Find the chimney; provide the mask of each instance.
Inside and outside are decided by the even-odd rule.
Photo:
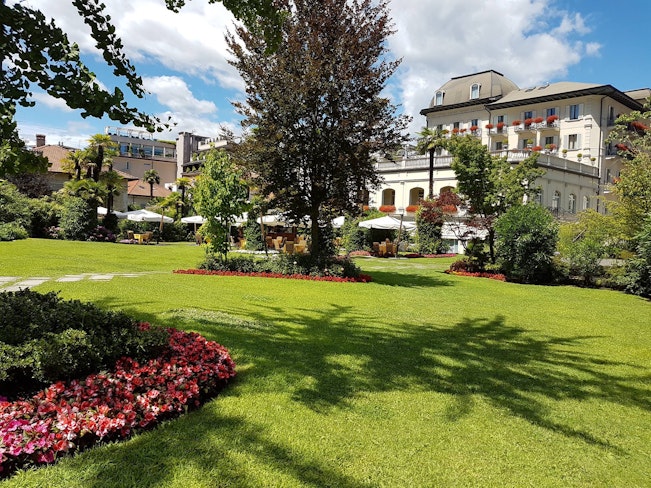
[[[38,147],[45,146],[46,142],[46,135],[42,134],[36,134],[36,147]]]

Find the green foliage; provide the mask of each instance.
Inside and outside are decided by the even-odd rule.
[[[206,248],[208,253],[221,255],[222,259],[226,261],[229,248],[229,238],[230,226],[234,221],[235,217],[241,216],[248,208],[247,200],[248,188],[243,179],[243,172],[237,168],[229,156],[223,151],[213,149],[208,152],[202,168],[202,173],[196,180],[193,192],[194,205],[198,213],[203,216],[206,220],[202,227],[202,232],[210,241]]]
[[[644,221],[641,229],[635,238],[637,255],[627,261],[625,269],[625,276],[621,279],[621,283],[625,288],[628,293],[647,297],[651,297],[651,215],[648,215]]]
[[[256,218],[250,211],[249,217],[243,226],[243,238],[246,239],[246,250],[263,251],[265,248],[265,243],[262,235],[261,224],[257,222]]]
[[[29,205],[29,199],[18,191],[16,186],[4,180],[0,180],[0,223],[5,223],[14,222],[23,227],[29,228],[31,217],[31,213]]]
[[[367,219],[364,217],[356,217],[358,218],[347,217],[345,220],[343,225],[340,229],[341,238],[343,247],[349,252],[360,250],[365,250],[370,251],[371,249],[370,230],[359,226],[360,222]]]
[[[48,229],[52,227],[58,226],[60,217],[64,206],[49,197],[43,197],[36,199],[30,199],[29,202],[31,213],[30,233],[32,237],[42,238],[48,236]]]
[[[512,207],[496,221],[495,227],[497,234],[497,251],[498,261],[504,274],[511,279],[531,283],[540,283],[551,282],[553,275],[553,269],[552,262],[558,238],[558,225],[549,211],[536,204],[526,204]]]
[[[179,221],[176,221],[170,224],[164,224],[162,230],[161,239],[166,242],[175,242],[190,241],[194,239],[193,233],[188,231],[187,225]]]
[[[134,320],[121,313],[104,311],[92,304],[72,300],[68,301],[61,300],[55,293],[40,294],[29,290],[22,290],[18,292],[0,292],[0,316],[4,317],[0,325],[0,390],[11,395],[25,393],[58,380],[68,380],[111,367],[118,358],[125,355],[141,360],[157,353],[165,343],[165,334],[162,330],[142,331]]]
[[[443,213],[441,208],[436,200],[426,199],[421,202],[416,215],[416,222],[418,234],[417,240],[419,252],[425,254],[437,254],[443,251],[445,247],[442,240]]]
[[[296,221],[308,217],[312,224],[310,233],[313,253],[324,254],[335,251],[329,247],[330,236],[323,235],[319,224],[346,211],[353,211],[359,202],[355,201],[360,189],[378,186],[379,178],[375,169],[375,153],[399,147],[407,138],[402,133],[409,118],[397,115],[397,109],[384,94],[387,80],[398,67],[399,61],[389,60],[386,40],[393,30],[387,4],[338,0],[323,0],[316,5],[313,1],[299,0],[286,3],[291,7],[280,32],[282,41],[274,53],[266,51],[266,41],[254,32],[238,26],[226,40],[234,58],[232,62],[246,83],[247,99],[234,105],[244,118],[243,125],[252,129],[238,150],[239,159],[250,166],[261,195],[274,197],[274,205]]]
[[[26,239],[28,236],[28,232],[22,226],[17,223],[12,222],[10,223],[0,223],[0,241],[11,241],[19,239]]]
[[[86,240],[97,226],[97,207],[90,205],[88,201],[80,197],[70,197],[65,200],[60,221],[60,226],[66,239],[73,240]]]
[[[512,206],[521,205],[525,195],[532,196],[537,190],[534,181],[545,172],[536,166],[539,153],[536,152],[513,167],[505,157],[492,156],[487,147],[483,145],[479,139],[471,136],[455,136],[448,140],[446,148],[453,154],[452,168],[456,176],[459,195],[466,201],[472,215],[479,216],[488,232],[488,242],[491,261],[495,262],[494,235],[493,223],[495,218],[500,216]]]
[[[603,270],[600,261],[607,255],[603,243],[591,237],[583,237],[574,241],[569,249],[568,255],[571,275],[581,277],[584,285],[589,286],[593,284],[596,277],[603,274]]]

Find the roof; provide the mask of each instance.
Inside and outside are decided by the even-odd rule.
[[[643,104],[651,95],[651,89],[647,88],[640,88],[642,89],[631,90],[623,92],[628,96],[637,101]]]
[[[513,91],[498,100],[486,105],[489,110],[499,109],[552,101],[562,100],[591,95],[597,95],[608,96],[632,109],[637,110],[641,109],[641,104],[629,96],[610,85],[604,85],[573,82],[559,82],[550,84]]]
[[[129,181],[128,186],[128,195],[133,196],[139,196],[150,197],[151,193],[149,183],[139,179],[133,181]],[[154,183],[153,190],[153,197],[164,197],[169,196],[172,192],[163,186]]]
[[[59,145],[45,145],[34,148],[34,152],[40,152],[43,156],[47,158],[50,163],[48,170],[49,172],[60,173],[68,173],[62,169],[62,163],[70,153],[77,149]]]
[[[489,70],[472,74],[452,78],[435,92],[444,92],[443,103],[440,105],[436,105],[436,93],[431,101],[429,108],[421,110],[422,115],[432,112],[473,105],[482,105],[488,103],[506,95],[518,89],[517,85],[500,73],[493,70]],[[471,88],[475,83],[480,85],[479,98],[473,99],[470,98]]]

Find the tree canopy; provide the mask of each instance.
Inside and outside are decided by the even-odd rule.
[[[469,136],[452,136],[445,145],[453,156],[452,168],[456,175],[458,192],[467,203],[471,215],[477,217],[480,224],[488,233],[488,241],[491,260],[495,262],[494,238],[495,240],[494,220],[513,206],[521,204],[525,195],[531,198],[538,190],[534,183],[536,179],[544,174],[543,170],[537,167],[538,152],[533,153],[513,167],[504,157],[492,156],[486,146],[479,139]]]
[[[254,182],[262,194],[273,198],[273,205],[297,219],[310,217],[313,254],[321,249],[319,222],[328,222],[331,213],[355,209],[361,190],[377,186],[379,178],[374,168],[374,155],[399,146],[407,138],[402,134],[409,118],[396,115],[397,108],[381,92],[401,61],[388,59],[386,40],[393,31],[386,2],[366,0],[295,0],[284,2],[291,12],[282,24],[281,41],[277,50],[270,52],[264,37],[241,26],[226,38],[234,59],[231,64],[236,67],[246,83],[246,100],[234,106],[245,118],[243,125],[251,131],[240,149],[239,158],[251,165],[252,173],[257,176]]]
[[[31,8],[22,2],[13,2],[8,5],[6,0],[0,0],[0,17],[3,23],[0,39],[1,66],[0,79],[0,176],[31,170],[44,171],[43,161],[25,154],[25,147],[18,134],[15,116],[17,105],[27,107],[35,105],[30,93],[35,85],[54,97],[64,100],[70,108],[82,110],[82,117],[108,117],[123,124],[132,124],[154,131],[170,125],[129,105],[125,99],[124,92],[117,86],[111,91],[102,88],[95,75],[81,61],[79,47],[68,39],[68,35],[38,9]],[[91,29],[91,35],[107,64],[113,68],[113,74],[124,82],[127,89],[139,99],[145,94],[142,80],[123,51],[123,45],[110,18],[105,12],[105,5],[98,0],[71,0],[80,16]],[[252,29],[267,37],[269,46],[275,46],[278,41],[277,28],[284,16],[274,0],[221,0],[225,7]],[[186,0],[164,0],[170,10],[177,11],[184,6]],[[209,0],[217,4],[220,0]]]

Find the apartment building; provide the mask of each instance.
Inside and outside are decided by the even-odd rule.
[[[533,150],[541,153],[537,164],[547,172],[537,182],[541,189],[536,200],[561,218],[571,219],[578,211],[590,208],[604,211],[603,199],[608,197],[608,185],[618,176],[622,163],[616,149],[606,141],[616,119],[620,114],[642,109],[642,104],[651,92],[647,89],[623,92],[610,85],[569,82],[548,83],[538,86],[521,88],[500,73],[490,70],[453,78],[436,90],[429,106],[420,112],[426,119],[426,127],[440,129],[450,134],[469,135],[480,138],[493,154],[505,157],[514,164],[529,156]],[[429,157],[406,150],[403,157],[394,161],[382,160],[377,163],[377,169],[385,180],[381,188],[370,196],[370,206],[388,206],[412,215],[419,200],[429,192]],[[445,187],[456,187],[455,175],[451,168],[452,157],[442,149],[434,156],[434,195],[439,194]]]

